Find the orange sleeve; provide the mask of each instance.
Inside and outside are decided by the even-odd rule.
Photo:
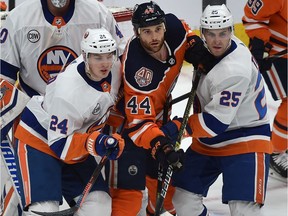
[[[242,19],[247,35],[251,38],[257,37],[258,38],[264,41],[265,43],[268,42],[271,35],[271,33],[269,30],[268,25],[270,21],[271,16],[279,12],[284,5],[283,0],[277,0],[273,1],[269,0],[263,0],[259,1],[247,1],[247,2],[244,8],[244,14],[245,14]]]

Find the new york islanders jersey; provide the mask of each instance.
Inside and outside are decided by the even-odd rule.
[[[68,12],[62,17],[55,17],[49,12],[46,0],[30,0],[18,6],[10,12],[4,25],[1,29],[1,73],[2,77],[13,84],[17,78],[17,72],[20,71],[19,82],[22,90],[30,96],[44,93],[46,84],[50,78],[56,76],[59,72],[64,70],[66,66],[81,54],[80,44],[83,35],[87,28],[98,28],[102,27],[108,30],[116,41],[121,55],[123,51],[126,43],[122,34],[112,14],[103,4],[93,0],[72,0]]]
[[[100,81],[93,81],[89,79],[85,71],[85,64],[81,55],[73,62],[68,66],[65,72],[61,73],[50,82],[47,86],[45,96],[33,96],[28,103],[21,116],[21,120],[16,130],[15,137],[21,141],[41,151],[61,159],[67,163],[74,163],[84,158],[88,155],[85,145],[86,140],[89,134],[94,131],[100,131],[105,124],[109,115],[110,110],[113,106],[116,100],[121,80],[120,62],[116,62],[108,76]]]
[[[196,151],[203,154],[215,156],[222,156],[238,154],[250,152],[260,152],[271,153],[272,148],[270,141],[270,126],[267,114],[267,108],[263,78],[258,70],[249,50],[239,39],[233,37],[230,48],[221,58],[216,60],[216,64],[207,75],[202,75],[197,90],[197,99],[194,105],[195,108],[194,113],[189,119],[188,123],[192,130],[193,141],[191,148]]]
[[[244,11],[245,14],[242,19],[246,32],[250,38],[257,37],[265,42],[269,42],[273,45],[270,55],[274,55],[286,49],[286,55],[282,57],[287,58],[287,31],[288,33],[287,24],[287,0],[277,0],[273,1],[269,0],[249,0],[245,6]]]
[[[168,99],[175,85],[183,63],[185,51],[187,47],[187,37],[194,34],[185,23],[180,21],[177,17],[172,14],[166,14],[166,20],[165,45],[168,50],[168,57],[166,61],[159,61],[147,53],[141,45],[138,38],[134,38],[128,42],[127,47],[123,56],[124,89],[125,105],[125,113],[127,117],[129,136],[136,145],[147,149],[150,148],[150,141],[157,136],[161,135],[164,136],[163,132],[159,128],[158,123],[162,122],[163,111],[165,103]]]

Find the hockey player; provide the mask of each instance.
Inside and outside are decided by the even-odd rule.
[[[14,84],[17,78],[17,72],[19,69],[19,84],[22,90],[30,96],[44,94],[47,82],[50,78],[55,76],[62,70],[81,53],[79,42],[83,34],[87,28],[98,28],[102,27],[108,29],[119,46],[121,55],[125,45],[123,36],[112,14],[103,4],[93,0],[35,0],[31,0],[23,3],[11,11],[1,30],[2,39],[1,40],[1,77],[9,81]]]
[[[281,100],[281,104],[278,108],[273,124],[271,140],[273,144],[274,151],[270,159],[270,166],[272,169],[272,174],[276,172],[280,176],[286,181],[288,176],[287,172],[288,166],[288,155],[287,151],[288,147],[288,141],[287,102],[287,50],[287,0],[281,0],[272,1],[266,0],[262,0],[260,1],[248,1],[244,9],[245,14],[242,19],[246,32],[250,39],[249,47],[259,66],[261,72],[265,80],[274,100]]]
[[[21,195],[24,209],[28,215],[35,215],[30,211],[38,211],[51,212],[59,210],[59,205],[62,201],[62,194],[69,205],[73,205],[85,187],[92,173],[97,165],[97,156],[103,156],[108,150],[113,152],[108,158],[115,161],[121,154],[124,147],[124,141],[119,134],[105,135],[100,132],[108,118],[110,110],[116,101],[121,79],[120,65],[116,52],[116,42],[107,30],[102,29],[87,29],[81,43],[82,54],[66,68],[64,72],[51,79],[47,86],[45,96],[33,96],[22,113],[20,122],[15,132],[16,142],[18,173],[20,177]],[[104,177],[100,176],[85,200],[81,208],[74,215],[92,216],[97,212],[101,215],[111,215],[111,199],[108,193],[108,186]]]
[[[248,48],[237,38],[233,34],[233,22],[231,13],[224,4],[220,5],[206,6],[201,18],[201,35],[209,50],[215,57],[214,66],[207,75],[202,75],[197,89],[194,113],[189,117],[188,124],[192,131],[193,142],[185,153],[184,168],[175,174],[173,181],[176,190],[173,201],[178,216],[207,216],[207,210],[203,203],[203,196],[206,196],[210,186],[214,183],[219,175],[223,176],[222,202],[229,204],[231,216],[250,215],[261,215],[260,207],[264,204],[269,166],[269,155],[272,151],[272,146],[270,140],[270,126],[267,114],[267,108],[264,85],[264,81]]]
[[[60,71],[64,70],[66,66],[81,54],[81,50],[79,42],[87,28],[106,28],[117,42],[119,53],[121,55],[124,49],[126,43],[122,34],[111,12],[101,3],[95,0],[29,0],[18,6],[9,12],[9,16],[2,27],[1,32],[0,48],[1,52],[0,58],[1,72],[0,77],[14,85],[17,79],[17,75],[19,70],[19,88],[29,96],[38,95],[43,95],[48,81],[51,77],[55,77]],[[19,113],[19,109],[22,109],[22,104],[16,104],[15,108],[6,113],[6,115],[12,115],[6,119],[14,119]],[[6,136],[8,131],[13,123],[5,121],[6,127],[1,129],[1,140],[7,143]],[[14,213],[7,215],[17,215],[17,208]],[[11,97],[11,101],[16,100]]]
[[[147,173],[146,184],[148,191],[148,200],[147,215],[154,215],[156,200],[157,177],[158,163],[159,161],[164,168],[170,164],[176,167],[177,163],[182,163],[183,150],[175,151],[170,135],[177,134],[182,119],[176,119],[167,123],[168,124],[162,127],[163,117],[163,110],[166,101],[171,99],[171,94],[180,72],[184,59],[188,60],[196,65],[201,63],[202,57],[209,54],[202,41],[199,37],[192,32],[185,22],[180,20],[173,14],[165,14],[161,8],[153,1],[144,3],[135,6],[132,18],[132,22],[135,35],[128,43],[125,51],[122,57],[124,84],[125,112],[127,119],[127,126],[123,133],[123,139],[125,136],[125,149],[121,158],[116,161],[112,161],[113,165],[114,173],[110,178],[111,182],[111,193],[113,200],[112,216],[136,216],[140,209],[142,193],[140,191],[145,189],[145,176]],[[172,203],[172,196],[175,188],[170,187],[164,203],[164,208],[170,213],[175,215],[175,210]],[[146,161],[146,153],[148,156]]]

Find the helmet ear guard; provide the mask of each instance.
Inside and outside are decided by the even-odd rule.
[[[148,2],[149,3],[136,4],[133,10],[132,20],[132,24],[135,30],[137,33],[139,28],[151,26],[156,25],[163,23],[166,24],[165,18],[165,14],[163,10],[159,7],[159,5],[152,1]]]

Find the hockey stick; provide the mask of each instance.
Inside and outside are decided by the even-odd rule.
[[[182,95],[170,101],[168,100],[166,100],[163,111],[163,125],[167,124],[168,116],[169,107],[173,106],[172,105],[177,103],[183,100],[184,100],[190,96],[191,92],[189,92],[187,93]],[[156,200],[158,200],[160,198],[161,188],[162,190],[163,175],[166,175],[166,173],[162,166],[161,167],[160,162],[158,166],[157,184]],[[162,210],[163,209],[159,210],[162,211]]]
[[[79,198],[78,199],[75,206],[72,207],[61,211],[55,212],[45,212],[31,211],[34,213],[45,216],[71,216],[75,213],[77,212],[77,211],[82,205],[85,200],[86,197],[89,193],[92,187],[100,174],[102,169],[105,165],[107,161],[109,156],[112,152],[111,150],[109,151],[106,152],[106,153],[101,159],[98,165],[94,171],[88,182]]]
[[[283,50],[273,55],[270,55],[269,57],[269,54],[266,58],[265,56],[265,59],[269,59],[273,61],[277,59],[282,57],[283,55],[287,54],[287,49]]]
[[[186,127],[190,113],[190,110],[192,106],[196,93],[197,88],[200,80],[201,74],[203,73],[201,68],[198,68],[196,71],[195,79],[194,79],[189,97],[187,103],[184,113],[182,122],[179,131],[175,147],[176,152],[180,147],[181,141],[181,139]],[[173,172],[173,166],[169,164],[166,174],[162,187],[161,192],[159,197],[157,197],[156,204],[155,212],[154,216],[159,216],[163,206],[164,200],[166,196],[171,179]]]
[[[160,163],[158,163],[158,167],[157,180],[157,185],[156,200],[160,199],[160,195],[162,187],[163,177],[166,173]],[[163,125],[165,125],[167,123],[168,117],[169,108],[172,101],[170,103],[169,99],[167,99],[164,105],[163,114]],[[159,210],[162,211],[162,209]]]
[[[75,206],[72,207],[61,211],[55,212],[45,212],[31,211],[34,213],[45,216],[74,216],[72,215],[78,211],[78,210],[82,205],[85,200],[86,197],[89,193],[91,189],[92,188],[101,172],[102,168],[104,167],[108,160],[108,158],[113,151],[113,149],[108,150],[106,153],[101,159],[98,165],[92,174],[89,180],[82,193],[79,197],[75,205]],[[122,123],[117,130],[117,132],[119,135],[125,125],[126,119],[127,118],[125,118]]]

